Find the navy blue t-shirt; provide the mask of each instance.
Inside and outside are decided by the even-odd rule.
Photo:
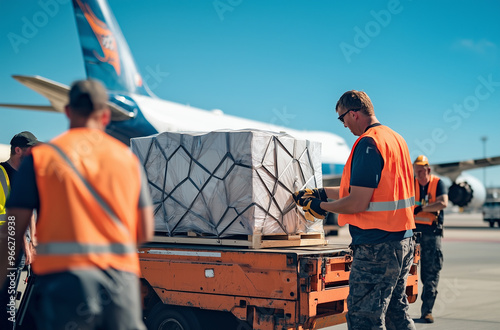
[[[380,181],[382,170],[384,166],[384,161],[374,141],[371,137],[364,137],[359,141],[354,150],[351,165],[351,173],[350,186],[356,186],[372,188],[377,188]],[[352,245],[367,244],[374,244],[396,240],[400,240],[413,236],[413,231],[409,230],[397,232],[390,232],[378,229],[362,229],[356,226],[350,224],[349,229],[352,239]],[[369,126],[366,130],[372,127],[382,125],[378,123]]]
[[[7,162],[1,162],[0,164],[5,170],[9,179],[10,183],[11,187],[12,186],[14,179],[14,177],[17,171]]]
[[[38,191],[36,183],[33,161],[33,155],[28,155],[23,161],[20,166],[18,173],[22,173],[16,177],[20,178],[11,186],[11,192],[6,203],[6,208],[15,208],[38,209],[39,204]]]

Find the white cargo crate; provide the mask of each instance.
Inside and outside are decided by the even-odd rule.
[[[296,206],[291,196],[294,191],[309,187],[322,187],[320,153],[321,143],[295,139],[289,135],[256,130],[224,130],[205,133],[182,133],[166,132],[147,137],[135,138],[131,140],[131,147],[144,166],[148,178],[153,200],[155,213],[155,231],[159,234],[173,236],[194,233],[210,237],[226,237],[234,235],[256,235],[314,233],[323,233],[322,220],[306,220],[301,209]]]

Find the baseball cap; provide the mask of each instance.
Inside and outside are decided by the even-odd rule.
[[[419,155],[416,159],[414,163],[416,165],[429,165],[428,159],[427,157],[423,155]]]
[[[84,115],[89,115],[94,111],[105,107],[108,101],[108,96],[105,88],[102,83],[96,80],[89,79],[87,80],[80,80],[73,83],[69,93],[69,106],[73,109]]]
[[[11,139],[10,144],[11,146],[16,147],[22,147],[20,148],[30,147],[35,145],[40,142],[37,139],[31,132],[27,131],[23,131],[23,132],[17,134]]]

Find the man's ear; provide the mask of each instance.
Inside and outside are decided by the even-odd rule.
[[[66,105],[64,109],[65,110],[65,114],[68,119],[70,119],[70,110],[69,105]]]
[[[357,120],[359,116],[359,111],[351,111],[351,112],[354,116],[355,120]]]
[[[111,112],[109,108],[104,108],[102,112],[101,119],[102,124],[106,127],[110,122],[111,120]]]

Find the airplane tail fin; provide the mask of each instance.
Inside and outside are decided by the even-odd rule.
[[[129,47],[125,40],[113,14],[106,0],[73,0],[73,4],[76,21],[86,69],[87,77],[99,80],[106,86],[109,91],[127,93],[132,93],[153,96],[151,92],[142,79],[131,54]]]

